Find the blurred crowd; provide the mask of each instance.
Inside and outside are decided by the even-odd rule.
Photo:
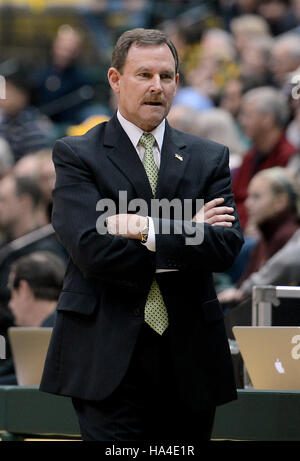
[[[233,191],[245,239],[245,244],[235,264],[226,274],[215,274],[216,290],[227,320],[228,336],[232,337],[231,327],[233,323],[251,324],[250,316],[252,287],[259,284],[300,285],[300,264],[298,256],[300,248],[299,211],[300,173],[300,0],[223,0],[208,2],[171,0],[163,2],[145,1],[118,1],[109,2],[93,1],[90,9],[78,10],[81,28],[63,23],[59,25],[49,47],[47,62],[36,62],[12,56],[0,65],[6,84],[6,96],[0,100],[0,334],[5,335],[10,325],[30,325],[37,316],[31,313],[40,304],[50,306],[38,322],[39,326],[54,311],[58,292],[57,286],[62,283],[62,269],[56,258],[65,265],[66,255],[51,226],[51,194],[56,180],[51,154],[55,139],[65,135],[80,135],[95,125],[109,119],[116,109],[116,101],[107,84],[102,82],[99,96],[99,76],[105,75],[109,64],[108,58],[115,38],[123,29],[135,27],[161,28],[170,36],[178,50],[181,61],[179,86],[168,120],[173,127],[229,146]],[[40,268],[31,275],[42,273],[42,266],[48,266],[47,280],[32,281],[27,272],[14,283],[19,258],[21,262]],[[102,55],[99,63],[87,62],[85,58],[87,41]],[[44,298],[40,290],[32,290],[39,283],[52,287],[56,295]],[[19,317],[15,306],[23,301],[26,310]],[[33,252],[41,257],[26,261]],[[300,313],[292,321],[300,324]],[[52,254],[56,260],[50,264]]]

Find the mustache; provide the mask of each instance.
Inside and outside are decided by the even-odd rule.
[[[164,96],[160,95],[156,95],[155,97],[153,96],[146,96],[146,97],[142,99],[141,103],[143,104],[148,103],[160,103],[164,105],[166,102],[166,100]]]

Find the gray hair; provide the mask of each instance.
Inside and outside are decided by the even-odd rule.
[[[300,57],[300,37],[298,34],[288,33],[284,35],[275,39],[273,49],[278,48],[282,46],[284,46],[290,56],[299,59]]]
[[[230,33],[222,29],[216,28],[212,28],[204,32],[201,43],[203,49],[202,52],[205,56],[211,54],[213,49],[213,54],[217,54],[219,56],[229,59],[234,59],[236,55],[236,52],[233,39]]]
[[[255,36],[262,35],[270,35],[270,28],[268,22],[262,17],[258,15],[254,14],[245,14],[231,20],[230,24],[230,28],[233,33],[237,33],[242,32],[247,33],[245,34]]]
[[[260,113],[267,114],[272,114],[274,118],[276,124],[281,127],[285,127],[289,117],[289,109],[287,100],[285,96],[278,90],[272,87],[264,86],[266,87],[261,87],[250,90],[243,95],[243,102],[255,102],[256,108]]]
[[[237,154],[242,155],[245,149],[239,137],[233,116],[227,111],[221,108],[212,108],[199,114],[196,121],[198,129],[198,135],[205,138],[227,146],[229,149],[231,154]]]

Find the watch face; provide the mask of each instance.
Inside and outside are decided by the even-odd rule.
[[[149,226],[149,220],[147,220],[147,224],[144,229],[142,229],[141,233],[140,231],[141,236],[141,240],[144,244],[146,242],[148,238]]]
[[[148,232],[142,231],[141,234],[141,240],[144,244],[147,240],[148,236]]]

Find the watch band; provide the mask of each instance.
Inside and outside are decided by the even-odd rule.
[[[149,219],[147,216],[147,222],[145,226],[140,232],[140,239],[142,243],[146,243],[148,238],[149,228]]]

